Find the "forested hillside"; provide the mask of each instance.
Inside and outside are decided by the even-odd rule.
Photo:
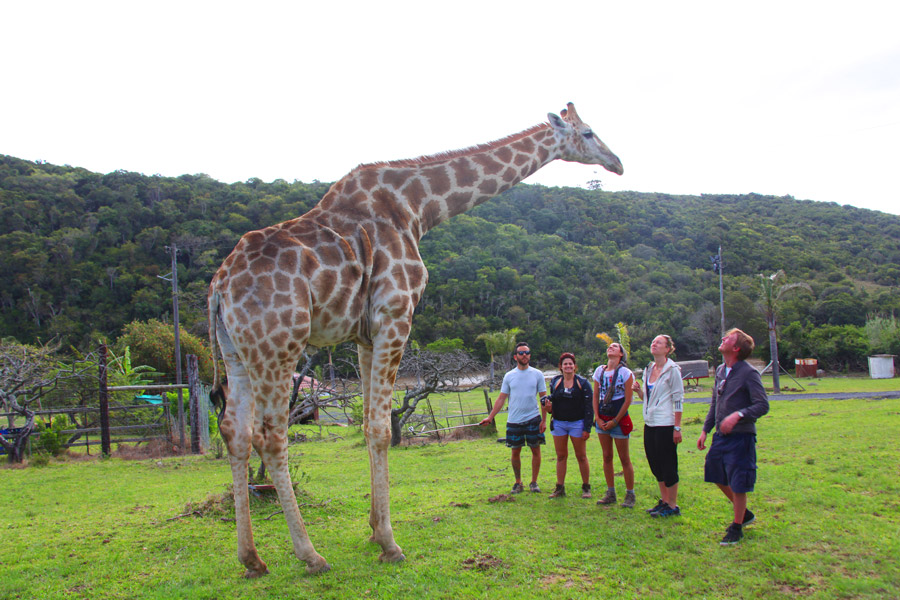
[[[475,339],[481,332],[518,327],[543,359],[568,349],[595,357],[601,349],[594,336],[621,321],[629,325],[634,348],[644,348],[655,333],[672,333],[682,359],[709,353],[719,337],[718,278],[711,269],[710,256],[723,246],[727,325],[742,326],[766,347],[765,320],[755,304],[760,296],[759,276],[784,268],[789,282],[807,282],[813,289],[786,296],[780,306],[785,358],[816,351],[809,342],[825,331],[839,363],[843,344],[856,344],[867,315],[900,313],[900,217],[846,206],[767,196],[678,196],[520,185],[505,194],[432,230],[422,241],[421,250],[430,272],[430,284],[414,318],[413,338],[424,344],[439,338],[461,338],[466,346],[483,353]],[[86,347],[100,338],[115,338],[129,321],[171,317],[171,287],[157,276],[170,273],[169,245],[177,245],[182,325],[194,333],[205,335],[205,293],[211,275],[244,232],[304,214],[325,193],[329,184],[254,180],[228,185],[199,174],[171,178],[126,172],[103,174],[0,156],[0,334],[25,343],[59,336],[76,347]]]

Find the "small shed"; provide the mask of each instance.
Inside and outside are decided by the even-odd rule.
[[[881,354],[868,357],[870,377],[874,379],[892,378],[895,376],[894,361],[895,355],[887,354]]]

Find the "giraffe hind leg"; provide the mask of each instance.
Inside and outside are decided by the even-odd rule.
[[[249,380],[243,365],[238,361],[231,362],[235,357],[224,352],[229,385],[225,388],[228,399],[224,413],[220,423],[220,431],[227,446],[232,473],[239,561],[246,567],[245,577],[254,578],[268,573],[267,566],[258,555],[253,536],[249,506],[248,469],[251,444],[251,418],[252,412]]]

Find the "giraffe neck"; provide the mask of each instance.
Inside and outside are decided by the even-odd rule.
[[[407,229],[418,239],[441,222],[476,206],[512,187],[561,155],[556,137],[548,124],[542,124],[500,140],[472,148],[409,160],[363,165],[354,170],[349,176],[334,186],[333,191],[349,200],[353,212],[358,214],[362,207],[352,199],[362,190],[368,190],[371,204],[364,210],[377,220],[390,220],[397,223],[398,228]],[[334,203],[324,199],[321,208],[327,211],[335,210]]]
[[[419,205],[415,211],[421,231],[419,237],[443,221],[472,208],[509,189],[559,156],[553,131],[548,125],[540,125],[499,141],[425,161],[419,169],[425,180],[427,190],[431,192]]]

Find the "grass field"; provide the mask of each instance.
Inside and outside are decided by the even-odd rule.
[[[729,507],[715,487],[702,482],[703,454],[694,446],[706,405],[686,405],[685,443],[681,447],[680,518],[653,520],[641,510],[654,504],[656,487],[643,456],[639,410],[631,446],[637,477],[638,508],[600,507],[575,495],[556,501],[546,497],[555,480],[552,448],[545,447],[540,494],[522,494],[510,502],[488,502],[513,484],[507,449],[490,438],[391,449],[392,525],[408,559],[402,564],[379,564],[379,547],[367,542],[368,463],[361,435],[355,429],[327,428],[343,437],[291,446],[292,470],[303,491],[298,498],[314,544],[333,569],[321,576],[306,576],[303,563],[294,558],[280,507],[263,499],[254,502],[253,517],[257,545],[272,574],[257,580],[244,580],[237,560],[233,514],[223,496],[231,479],[227,461],[196,457],[123,461],[118,459],[53,462],[45,468],[0,469],[0,598],[521,598],[525,597],[598,598],[897,598],[900,582],[900,400],[800,401],[775,403],[759,425],[759,480],[749,502],[758,519],[737,548],[717,545],[730,518]],[[603,490],[599,444],[593,438],[588,446],[594,489]],[[578,489],[577,467],[571,458],[568,483],[573,491]],[[313,439],[319,430],[309,426],[305,431]]]

